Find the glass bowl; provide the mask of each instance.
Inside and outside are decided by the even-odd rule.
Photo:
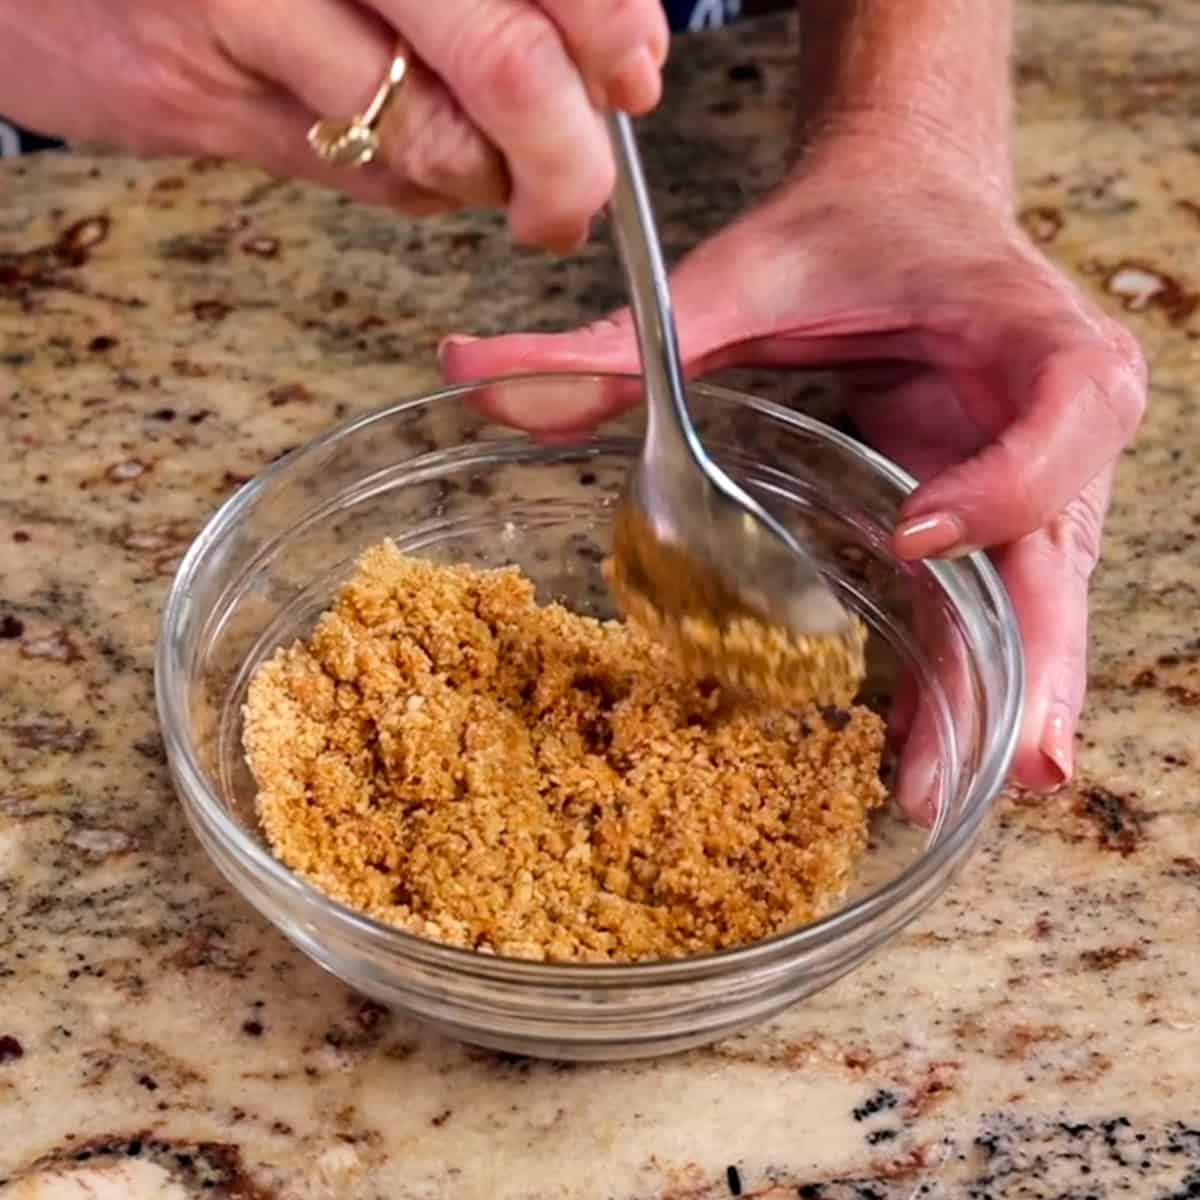
[[[834,981],[881,947],[943,891],[966,858],[1008,771],[1020,721],[1024,671],[1014,617],[999,579],[984,556],[913,566],[895,560],[887,543],[912,480],[881,457],[830,427],[764,400],[707,385],[690,388],[692,409],[707,447],[727,471],[809,541],[834,589],[871,627],[870,670],[865,699],[887,715],[898,750],[890,770],[892,793],[929,820],[912,821],[894,800],[873,819],[869,846],[843,906],[815,923],[752,945],[694,958],[627,965],[566,965],[508,959],[439,945],[386,926],[332,901],[271,856],[257,824],[253,783],[241,752],[241,710],[250,674],[276,647],[308,632],[363,549],[389,536],[406,551],[445,561],[520,565],[542,595],[596,616],[614,615],[600,568],[608,543],[611,510],[639,441],[642,417],[636,405],[587,436],[531,438],[482,415],[586,413],[639,397],[637,380],[612,376],[558,375],[514,378],[422,396],[352,420],[274,464],[225,503],[188,550],[167,599],[155,671],[158,707],[172,777],[199,840],[232,885],[299,948],[354,989],[468,1042],[523,1055],[565,1059],[617,1059],[665,1053],[712,1041],[768,1017]]]

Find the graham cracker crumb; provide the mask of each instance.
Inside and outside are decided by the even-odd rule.
[[[764,618],[761,597],[721,567],[660,537],[639,510],[627,503],[621,506],[614,521],[613,554],[602,566],[609,586],[627,620],[670,650],[688,673],[697,678],[710,678],[752,703],[772,702],[794,706],[808,704],[845,706],[852,702],[865,676],[866,625],[851,615],[844,630],[824,635],[801,634]]]
[[[825,717],[815,706],[781,712],[737,704],[720,687],[690,678],[667,650],[632,626],[579,616],[558,605],[537,606],[532,583],[514,568],[486,571],[413,559],[386,542],[367,551],[310,638],[278,651],[252,678],[245,710],[244,745],[258,788],[258,814],[279,859],[331,897],[403,930],[450,944],[515,957],[561,961],[631,961],[692,955],[752,942],[811,921],[840,900],[865,845],[868,813],[886,799],[878,774],[884,734],[879,716],[860,706]]]
[[[854,616],[843,633],[822,636],[797,634],[747,613],[731,616],[721,625],[708,615],[668,616],[625,578],[616,560],[606,561],[605,574],[629,623],[669,650],[689,676],[700,679],[711,678],[750,702],[795,705],[814,704],[844,706],[852,703],[865,675],[866,625]]]

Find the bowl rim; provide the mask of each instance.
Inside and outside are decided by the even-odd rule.
[[[1025,669],[1019,629],[1007,590],[988,557],[979,551],[950,562],[926,562],[926,567],[943,583],[969,566],[996,609],[1003,660],[1010,682],[960,818],[898,875],[870,893],[809,924],[749,944],[689,957],[621,963],[564,963],[508,957],[442,944],[384,923],[335,900],[297,874],[241,829],[209,788],[190,733],[185,680],[176,677],[173,634],[189,605],[192,579],[212,548],[235,529],[244,510],[281,478],[328,447],[406,411],[459,400],[485,389],[504,385],[639,381],[636,375],[592,370],[510,374],[440,389],[378,407],[346,419],[273,462],[225,500],[204,525],[179,564],[164,603],[155,658],[155,695],[170,776],[193,822],[198,822],[263,883],[294,894],[306,907],[314,906],[352,935],[388,955],[396,953],[459,973],[512,983],[604,987],[694,982],[737,968],[755,968],[782,958],[792,960],[831,942],[919,895],[967,850],[1005,783],[1017,747],[1024,707]],[[687,389],[755,411],[849,453],[905,494],[915,489],[916,479],[877,451],[821,421],[772,401],[721,385],[692,380]]]

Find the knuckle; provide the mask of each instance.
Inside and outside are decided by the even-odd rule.
[[[1093,488],[1088,488],[1050,521],[1048,531],[1051,544],[1059,553],[1063,554],[1072,570],[1085,582],[1089,579],[1099,559],[1102,547],[1104,518],[1106,506]]]
[[[656,0],[608,0],[604,7],[604,13],[612,23],[639,33],[647,32],[651,29],[650,19],[652,14],[659,6]]]
[[[1106,327],[1107,340],[1116,359],[1123,371],[1126,386],[1122,389],[1129,435],[1135,432],[1145,414],[1147,403],[1147,389],[1149,378],[1149,368],[1142,346],[1136,337],[1124,326],[1117,322],[1110,322]]]
[[[1105,320],[1082,332],[1074,323],[1061,332],[1061,345],[1040,363],[1034,379],[1034,385],[1044,384],[1072,402],[1089,423],[1094,445],[1108,446],[1113,457],[1131,440],[1140,425],[1146,410],[1146,369],[1139,344],[1121,325]]]
[[[568,252],[579,242],[585,230],[584,224],[569,218],[545,213],[531,206],[517,205],[509,211],[509,225],[515,239],[525,245],[538,246],[555,252]]]
[[[610,0],[605,6],[603,21],[621,32],[623,42],[630,49],[637,45],[657,42],[663,9],[660,0]]]
[[[465,61],[460,62],[460,79],[475,79],[479,88],[490,100],[511,108],[524,109],[538,105],[544,99],[547,80],[553,79],[564,52],[561,40],[555,28],[539,15],[518,10],[494,24],[485,36],[465,48]]]
[[[1147,408],[1146,368],[1140,347],[1133,337],[1119,327],[1121,344],[1114,344],[1113,339],[1118,336],[1114,330],[1109,333],[1108,367],[1094,381],[1108,418],[1112,423],[1122,447],[1132,439],[1140,426]]]
[[[662,54],[670,36],[661,0],[592,0],[588,4],[576,0],[556,0],[555,8],[574,52],[584,60],[580,65],[592,69],[614,65],[639,46],[648,46],[657,57]]]
[[[1146,414],[1147,406],[1147,396],[1145,386],[1138,379],[1130,379],[1113,396],[1110,404],[1120,437],[1122,449],[1130,442],[1138,431]]]
[[[438,96],[432,100],[432,108],[416,127],[412,135],[405,138],[398,155],[400,168],[408,179],[422,188],[445,194],[460,195],[472,190],[475,179],[487,169],[487,155],[480,136],[454,107],[448,97]]]
[[[125,91],[139,99],[141,111],[154,114],[154,119],[123,135],[123,147],[138,155],[198,154],[224,157],[241,155],[244,138],[231,121],[212,119],[216,106],[238,106],[240,102],[255,97],[261,85],[224,55],[180,39],[170,17],[153,9],[139,12],[131,22],[132,65],[122,82]],[[206,0],[210,9],[217,10],[229,0]]]
[[[587,173],[580,181],[578,197],[578,205],[588,222],[602,209],[611,197],[616,182],[616,169],[612,156],[604,149],[601,153],[589,155],[585,160],[587,164]]]
[[[203,15],[206,26],[219,32],[238,28],[244,21],[246,14],[246,7],[238,0],[200,0],[198,6],[199,12]]]
[[[553,195],[540,190],[535,195],[527,188],[514,204],[510,213],[510,225],[514,234],[520,241],[556,249],[574,247],[587,233],[591,220],[607,202],[615,179],[615,169],[609,156],[581,155],[576,165],[577,174],[570,178],[570,185],[555,189]]]
[[[1019,472],[1014,472],[1010,477],[1011,492],[1005,503],[1009,517],[1014,527],[1024,531],[1033,531],[1042,527],[1051,519],[1046,507],[1034,494],[1025,476]]]
[[[1126,326],[1116,320],[1106,319],[1103,326],[1103,332],[1108,346],[1127,368],[1144,377],[1147,373],[1147,365],[1140,341],[1136,337]]]
[[[990,477],[1005,480],[1006,488],[1003,504],[1012,525],[1029,533],[1045,525],[1051,515],[1040,489],[1034,486],[1023,457],[1010,443],[1006,431],[984,452],[985,456],[999,460],[988,464]]]

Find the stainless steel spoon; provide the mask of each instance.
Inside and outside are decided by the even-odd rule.
[[[619,597],[649,605],[668,626],[693,617],[720,631],[736,618],[747,616],[801,638],[839,635],[849,626],[848,616],[797,539],[709,458],[695,431],[688,412],[667,277],[632,124],[625,114],[613,113],[608,122],[619,174],[610,209],[615,238],[627,278],[645,382],[647,425],[641,455],[632,470],[616,515],[612,567]]]

